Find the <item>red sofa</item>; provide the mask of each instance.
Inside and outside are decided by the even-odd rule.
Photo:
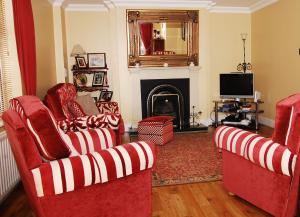
[[[3,114],[4,124],[28,199],[37,217],[108,217],[147,217],[151,216],[151,189],[152,185],[151,174],[151,169],[155,161],[155,147],[153,143],[140,142],[125,144],[117,146],[114,136],[114,132],[110,129],[90,129],[78,132],[70,132],[64,136],[62,131],[59,131],[51,113],[36,96],[23,96],[11,100],[11,108]]]
[[[227,190],[248,201],[275,216],[286,217],[290,217],[295,216],[298,198],[300,163],[297,157],[299,152],[300,138],[300,94],[295,94],[277,103],[276,110],[275,128],[272,138],[265,138],[257,134],[232,127],[226,126],[219,127],[215,132],[215,141],[218,147],[222,150],[223,162],[223,179],[224,185]]]
[[[77,127],[81,127],[82,123],[84,122],[88,123],[92,122],[92,124],[84,127],[93,128],[100,128],[107,127],[115,130],[117,143],[120,144],[121,142],[121,138],[124,133],[124,123],[121,115],[119,109],[117,102],[97,102],[96,105],[99,111],[99,115],[88,116],[84,117],[69,117],[68,114],[70,114],[69,109],[69,103],[76,99],[76,88],[73,84],[69,83],[59,83],[47,91],[44,101],[45,105],[49,108],[61,128],[67,131],[72,130]],[[83,112],[81,108],[81,112]],[[76,125],[76,127],[73,126]]]

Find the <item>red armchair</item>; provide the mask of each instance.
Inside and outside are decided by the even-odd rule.
[[[83,117],[71,115],[70,108],[70,102],[74,101],[76,97],[76,88],[73,84],[69,83],[60,83],[48,90],[44,100],[44,102],[53,114],[60,127],[66,132],[70,130],[75,130],[78,128],[102,128],[107,127],[112,129],[116,131],[116,136],[117,144],[121,144],[121,137],[124,133],[124,125],[123,120],[119,111],[118,102],[97,102],[96,105],[99,111],[99,115],[87,116]],[[82,113],[83,111],[81,108],[80,110]]]
[[[276,110],[275,128],[272,138],[265,138],[256,134],[232,127],[224,126],[219,127],[215,132],[215,141],[218,147],[222,149],[223,163],[223,178],[224,186],[231,192],[250,202],[275,216],[282,217],[290,217],[295,216],[296,212],[299,185],[300,163],[297,157],[299,152],[300,138],[300,93],[289,97],[277,103]]]
[[[151,213],[151,169],[155,161],[154,144],[143,142],[132,143],[116,146],[114,132],[110,129],[90,129],[79,132],[70,132],[66,134],[59,130],[51,113],[36,96],[25,96],[16,98],[11,101],[11,108],[3,114],[5,127],[27,196],[36,216],[41,217],[87,217],[119,217],[123,216],[140,217],[149,217]]]

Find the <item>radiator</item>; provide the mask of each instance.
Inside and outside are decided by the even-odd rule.
[[[0,203],[4,200],[13,189],[19,181],[20,180],[19,175],[15,161],[5,132],[4,133],[0,133]]]

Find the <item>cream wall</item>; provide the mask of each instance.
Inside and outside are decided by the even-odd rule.
[[[42,98],[45,94],[47,90],[56,83],[56,73],[55,50],[54,32],[53,13],[53,9],[51,4],[46,0],[32,0],[32,6],[34,19],[35,31],[36,48],[37,66],[37,95]]]
[[[110,46],[110,34],[109,17],[109,13],[107,12],[83,11],[85,12],[73,11],[66,11],[64,21],[65,25],[66,49],[65,55],[67,55],[68,66],[69,72],[69,81],[73,82],[72,81],[72,73],[70,70],[75,62],[75,58],[70,56],[74,45],[79,43],[87,53],[94,53],[105,52],[108,66],[109,68],[110,64],[111,57]],[[87,56],[85,56],[86,60],[87,62]]]
[[[123,117],[127,126],[135,125],[142,117],[141,110],[140,80],[144,79],[190,78],[191,108],[194,104],[197,109],[203,112],[201,117],[204,122],[208,122],[213,105],[212,100],[216,98],[219,94],[219,89],[218,73],[225,72],[235,71],[238,63],[242,61],[242,41],[239,34],[246,31],[249,35],[249,39],[247,42],[247,60],[250,60],[250,44],[251,22],[249,14],[243,14],[211,13],[203,9],[199,10],[199,41],[200,45],[199,54],[199,66],[192,69],[188,67],[182,68],[166,68],[139,70],[129,70],[127,64],[127,41],[126,18],[126,8],[113,8],[107,11],[65,11],[61,13],[62,36],[64,59],[64,64],[68,69],[68,81],[73,82],[71,68],[75,62],[74,58],[70,56],[72,49],[75,44],[80,44],[88,53],[97,52],[105,52],[109,69],[108,76],[110,86],[114,93],[113,99],[119,102]]]
[[[281,0],[276,3],[252,14],[252,56],[253,70],[255,73],[255,81],[257,89],[262,92],[264,103],[263,107],[265,111],[264,117],[271,119],[274,119],[275,115],[275,106],[277,101],[287,96],[300,91],[300,58],[299,54],[300,40],[300,30],[299,26],[300,16],[300,0]]]
[[[238,70],[236,68],[239,63],[243,61],[243,43],[241,37],[241,33],[246,33],[248,34],[246,42],[246,62],[251,62],[251,15],[247,14],[234,14],[210,13],[210,21],[209,25],[210,29],[210,73],[210,83],[209,92],[212,99],[218,99],[219,95],[219,74],[229,72],[235,72]]]
[[[35,31],[36,46],[37,66],[37,95],[42,99],[46,93],[46,91],[57,83],[61,82],[65,82],[65,74],[63,54],[62,22],[61,15],[61,8],[58,6],[52,6],[48,0],[32,0],[32,6],[34,19]]]

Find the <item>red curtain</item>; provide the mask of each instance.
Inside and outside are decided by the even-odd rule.
[[[151,53],[151,46],[152,36],[153,24],[151,23],[144,23],[140,24],[140,32],[143,43],[146,51],[146,55],[152,54]]]
[[[36,59],[35,40],[35,36],[33,15],[32,11],[31,0],[13,0],[14,23],[18,56],[22,80],[26,95],[36,95]]]

